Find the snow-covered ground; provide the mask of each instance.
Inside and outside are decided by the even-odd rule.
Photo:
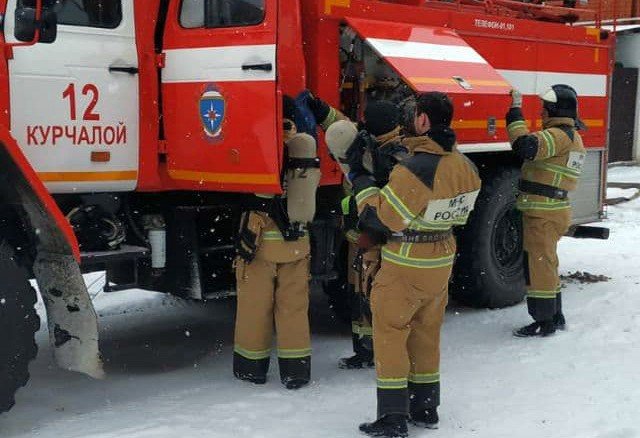
[[[310,387],[291,393],[280,386],[275,365],[267,385],[260,387],[233,380],[231,372],[233,302],[203,304],[183,302],[163,295],[139,291],[111,294],[100,293],[100,279],[88,278],[101,318],[102,345],[109,377],[103,381],[93,381],[82,376],[58,370],[51,361],[45,333],[39,333],[40,354],[33,365],[30,385],[19,392],[17,407],[0,417],[0,437],[82,438],[299,437],[336,438],[358,436],[357,423],[375,418],[374,371],[339,371],[337,358],[350,353],[349,329],[333,320],[321,296],[316,297],[313,312],[313,382]],[[640,246],[640,199],[609,208],[610,241],[564,239],[560,244],[561,273],[582,271],[609,276],[611,281],[592,284],[569,282],[563,291],[569,330],[547,339],[515,339],[510,330],[529,321],[524,305],[492,311],[449,306],[443,334],[443,401],[439,431],[411,430],[412,436],[440,438],[486,437],[533,438],[640,438]],[[640,168],[612,168],[610,181],[640,182]]]

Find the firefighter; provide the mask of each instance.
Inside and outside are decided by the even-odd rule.
[[[373,367],[373,348],[370,323],[365,314],[365,304],[362,297],[359,270],[355,268],[353,263],[358,252],[358,242],[360,235],[357,229],[358,217],[354,199],[351,195],[351,185],[345,178],[344,187],[346,195],[342,201],[343,225],[344,236],[348,244],[347,259],[346,291],[352,323],[352,346],[355,353],[353,357],[341,359],[339,363],[339,368],[355,369],[360,368]],[[338,110],[330,106],[320,98],[314,97],[309,104],[317,121],[326,132],[325,138],[331,154],[338,163],[345,174],[349,172],[348,167],[345,162],[346,152],[355,139],[358,133],[356,125]]]
[[[565,327],[565,320],[562,310],[558,270],[557,243],[568,230],[571,222],[571,209],[567,194],[576,188],[586,154],[582,141],[577,129],[583,126],[578,117],[578,103],[576,90],[567,85],[559,84],[553,86],[541,95],[543,107],[542,114],[542,130],[530,134],[522,112],[522,95],[516,90],[511,91],[512,105],[506,116],[507,128],[514,153],[524,161],[517,205],[523,216],[524,250],[528,310],[535,322],[515,331],[514,335],[519,337],[548,336]]]
[[[307,226],[315,214],[316,190],[320,181],[319,161],[317,157],[316,142],[311,135],[297,132],[292,100],[287,98],[285,102],[285,112],[289,117],[285,122],[285,133],[287,158],[284,185],[287,194],[283,196],[257,195],[249,212],[243,212],[237,247],[238,255],[235,261],[238,299],[235,332],[233,370],[236,378],[259,384],[265,384],[269,366],[274,324],[277,335],[277,353],[281,380],[287,389],[298,389],[310,381],[311,350],[308,314],[309,296],[309,258],[310,250]]]
[[[347,195],[342,202],[344,233],[348,243],[347,268],[347,291],[352,322],[352,341],[354,356],[340,359],[339,367],[345,369],[359,369],[373,367],[373,346],[369,297],[372,281],[380,266],[380,258],[379,247],[360,248],[361,235],[357,228],[358,216],[350,182],[345,179],[345,191]],[[375,136],[365,152],[365,166],[375,174],[375,178],[381,187],[386,184],[390,171],[399,160],[407,156],[407,149],[401,144],[398,108],[391,101],[381,100],[377,101],[371,100],[364,111],[363,134],[368,138],[370,134]],[[345,162],[347,150],[358,135],[357,126],[341,113],[318,98],[314,98],[310,106],[314,111],[314,115],[326,131],[325,139],[332,154],[339,164],[345,175],[349,173],[349,169]]]
[[[388,242],[382,247],[381,267],[374,280],[371,301],[377,385],[378,418],[375,422],[360,424],[360,430],[371,436],[407,436],[407,417],[418,426],[433,428],[437,426],[440,395],[439,352],[440,330],[448,297],[448,282],[456,252],[456,244],[451,227],[465,224],[474,206],[481,185],[475,166],[456,149],[456,135],[450,126],[454,107],[446,94],[435,92],[419,95],[411,128],[412,136],[404,139],[403,144],[413,156],[400,162],[392,171],[387,185],[379,189],[372,174],[362,164],[363,147],[356,141],[349,151],[350,175],[358,206],[361,229],[369,235],[383,235]]]
[[[367,239],[357,229],[357,207],[349,186],[349,194],[343,201],[343,213],[345,217],[345,233],[349,243],[348,267],[349,271],[348,279],[351,293],[352,333],[354,356],[340,359],[339,367],[345,369],[360,369],[374,366],[371,318],[369,300],[372,282],[380,266],[380,245],[370,246]],[[369,146],[365,152],[365,167],[373,172],[376,183],[380,188],[386,185],[390,172],[398,161],[408,156],[407,150],[401,143],[398,108],[389,101],[370,101],[364,112],[363,131],[360,135],[364,135],[370,138]],[[331,150],[341,149],[339,145],[351,145],[358,134],[354,126],[351,130],[344,129],[340,122],[327,129],[327,144]]]

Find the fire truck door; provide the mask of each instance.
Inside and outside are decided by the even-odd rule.
[[[13,59],[9,60],[11,129],[32,165],[50,191],[60,193],[98,191],[126,191],[136,188],[138,163],[138,58],[135,39],[133,0],[96,0],[92,1],[67,1],[58,6],[57,13],[58,27],[56,40],[52,44],[39,43],[33,46],[15,47]],[[14,13],[22,0],[8,0],[4,25],[6,41],[14,41]]]
[[[167,143],[167,165],[168,175],[178,187],[188,189],[267,193],[280,191],[279,174],[279,160],[280,130],[277,125],[276,72],[276,38],[277,0],[173,0],[166,21],[163,45],[165,66],[162,71],[164,126]]]

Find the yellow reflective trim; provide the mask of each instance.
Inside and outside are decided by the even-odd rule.
[[[382,259],[402,266],[418,268],[437,268],[449,266],[453,264],[456,255],[447,256],[439,258],[427,259],[409,257],[398,254],[384,247],[382,250]]]
[[[288,359],[296,359],[305,358],[310,356],[312,352],[311,348],[307,348],[303,349],[278,349],[277,354],[279,358]]]
[[[321,123],[321,125],[322,129],[326,131],[336,120],[338,115],[336,108],[330,107],[330,110],[326,118]]]
[[[395,193],[391,187],[387,185],[380,192],[387,201],[398,214],[401,218],[408,222],[412,221],[416,217],[406,205],[402,201]]]
[[[404,257],[410,256],[409,255],[409,254],[411,247],[411,243],[410,243],[405,242],[401,243],[400,251],[400,255]]]
[[[379,187],[369,187],[363,190],[356,194],[356,202],[359,207],[363,201],[367,198],[371,196],[378,195],[380,191]]]
[[[377,378],[377,387],[381,389],[404,389],[408,387],[408,379],[404,378]]]
[[[559,289],[554,289],[556,290],[528,290],[527,293],[527,297],[543,299],[555,299],[559,291]]]
[[[358,231],[354,230],[348,230],[345,234],[345,235],[347,239],[350,243],[357,243],[359,239],[360,234]]]
[[[285,241],[283,236],[280,231],[267,231],[263,233],[262,237],[264,241]],[[305,230],[303,237],[302,235],[301,239],[304,239],[309,238]]]
[[[511,135],[512,134],[514,133],[511,131],[514,131],[518,129],[523,128],[527,129],[527,125],[525,121],[518,120],[513,122],[507,126],[507,129]]]
[[[574,179],[578,178],[581,174],[581,171],[576,171],[565,166],[557,165],[549,163],[541,162],[533,162],[532,166],[554,173],[558,173],[564,176]]]
[[[361,337],[366,336],[372,336],[372,327],[369,325],[363,325],[363,323],[354,321],[353,323],[352,321],[352,333]]]
[[[571,208],[569,201],[549,202],[530,202],[518,200],[517,203],[517,209],[522,211],[525,210],[544,210],[548,211],[563,210]],[[555,201],[549,198],[547,198],[551,201]]]
[[[554,139],[552,134],[546,130],[541,131],[541,132],[547,146],[547,158],[549,158],[555,156],[556,152],[555,140]]]
[[[350,204],[351,196],[348,196],[342,199],[341,204],[342,214],[345,216],[349,214],[350,212]]]
[[[411,373],[409,376],[409,382],[421,384],[436,383],[440,381],[440,372],[434,373]]]
[[[468,220],[469,214],[463,216],[459,216],[455,219],[447,221],[439,221],[437,222],[425,221],[419,218],[417,218],[410,223],[408,228],[414,230],[420,231],[439,230],[447,230],[456,225],[462,225],[466,224]]]
[[[267,358],[270,356],[271,349],[259,350],[251,350],[245,349],[238,345],[234,345],[234,352],[248,359],[253,360],[259,360]]]

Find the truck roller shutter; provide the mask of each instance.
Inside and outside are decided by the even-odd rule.
[[[405,23],[394,23],[360,19],[348,18],[347,22],[369,46],[397,72],[409,86],[418,92],[439,91],[451,94],[464,94],[503,95],[509,92],[511,86],[485,59],[462,39],[454,30],[442,27],[419,26]]]

